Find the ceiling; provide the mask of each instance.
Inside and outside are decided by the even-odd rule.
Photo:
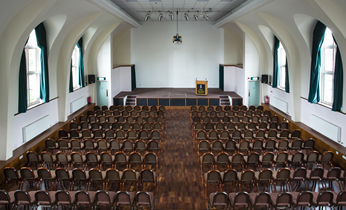
[[[241,5],[248,0],[111,0],[111,2],[131,16],[138,21],[144,21],[144,18],[148,11],[151,11],[150,18],[148,21],[158,21],[159,14],[162,13],[163,16],[162,21],[170,20],[169,18],[168,11],[173,11],[174,15],[174,20],[176,20],[176,11],[179,10],[178,20],[185,20],[184,15],[183,17],[184,12],[189,11],[188,14],[191,21],[195,21],[192,15],[198,14],[200,20],[204,20],[203,15],[207,11],[207,15],[210,17],[209,21],[216,21],[223,17]]]

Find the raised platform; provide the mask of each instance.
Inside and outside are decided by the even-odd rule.
[[[206,106],[211,105],[216,106],[221,104],[221,100],[220,96],[230,96],[232,99],[232,105],[242,105],[242,99],[239,95],[234,92],[225,92],[218,88],[208,88],[208,96],[201,96],[195,94],[195,88],[137,88],[130,92],[121,92],[113,98],[114,105],[123,105],[126,96],[136,96],[135,100],[137,105],[141,106],[146,105],[150,106],[154,105],[159,106],[159,105],[170,106],[181,106],[204,105]]]

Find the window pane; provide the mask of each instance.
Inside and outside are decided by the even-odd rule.
[[[329,74],[324,74],[324,88],[323,92],[324,90],[323,98],[324,96],[323,101],[331,104],[332,103],[333,93],[333,75]]]
[[[32,71],[36,72],[37,67],[36,64],[37,64],[36,59],[36,49],[28,49],[28,63],[29,67],[28,70],[29,72]]]
[[[325,32],[325,36],[323,44],[325,46],[329,46],[334,44],[333,36],[331,31],[328,27]]]
[[[333,71],[334,61],[334,49],[332,48],[326,48],[324,52],[325,54],[325,61],[324,59],[325,65],[325,71]]]
[[[38,74],[33,74],[29,75],[29,86],[28,84],[29,88],[29,104],[30,104],[38,100],[39,96],[39,85],[38,87],[39,82],[38,78]]]

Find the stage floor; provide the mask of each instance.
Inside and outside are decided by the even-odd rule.
[[[115,98],[122,98],[126,96],[127,95],[136,95],[136,98],[219,98],[220,95],[227,95],[231,97],[232,98],[242,98],[237,93],[233,92],[225,92],[218,88],[209,88],[208,91],[208,95],[206,96],[195,95],[195,88],[137,88],[130,92],[121,92],[114,97]]]

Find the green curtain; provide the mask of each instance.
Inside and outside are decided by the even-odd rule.
[[[335,60],[334,79],[334,98],[332,107],[332,111],[341,111],[342,104],[343,98],[343,64],[342,59],[339,48],[336,41],[334,37],[333,37],[335,42],[337,46],[337,48]]]
[[[224,67],[223,65],[219,65],[219,87],[223,92],[224,90]]]
[[[79,83],[80,87],[84,87],[85,86],[84,79],[84,70],[83,53],[83,38],[81,37],[77,43],[77,47],[79,48],[79,70],[78,68],[79,76]]]
[[[26,62],[25,47],[24,47],[21,58],[20,62],[19,75],[19,90],[18,109],[18,113],[25,113],[27,110],[27,77]]]
[[[287,57],[286,58],[286,67],[285,74],[286,74],[285,81],[285,91],[286,93],[290,93],[289,77],[289,72]]]
[[[40,58],[41,67],[40,76],[40,97],[43,101],[45,103],[49,102],[49,85],[48,56],[48,48],[46,38],[46,32],[45,27],[43,23],[40,23],[35,29],[36,34],[36,38],[38,47],[40,47],[41,51]]]
[[[310,82],[310,86],[308,100],[311,103],[316,103],[320,102],[320,79],[321,57],[321,47],[323,43],[326,29],[325,25],[319,21],[318,21],[313,32],[313,38],[311,60],[311,69]]]
[[[71,58],[70,68],[70,72],[69,87],[69,91],[70,93],[73,92],[73,82],[72,67],[72,60]]]
[[[280,85],[279,68],[278,55],[278,51],[280,44],[280,42],[276,36],[274,36],[274,43],[273,60],[273,82],[272,87],[275,88],[279,86]]]
[[[136,87],[136,76],[135,69],[135,65],[132,65],[131,68],[131,90],[133,91]]]

